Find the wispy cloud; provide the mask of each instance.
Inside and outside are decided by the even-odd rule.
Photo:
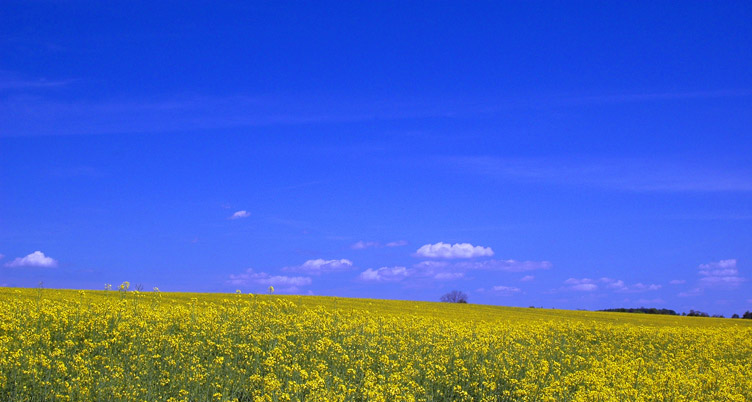
[[[370,282],[393,282],[400,281],[411,275],[411,272],[405,266],[396,266],[392,267],[383,267],[376,269],[367,269],[359,275],[359,280]]]
[[[405,240],[396,240],[398,241],[393,241],[386,243],[385,247],[398,247],[405,246],[409,243]]]
[[[670,281],[669,284],[674,285],[678,285],[685,284],[686,282],[686,280],[675,279]]]
[[[451,264],[442,262],[426,261],[414,265],[411,267],[400,266],[386,267],[375,269],[370,268],[364,271],[359,275],[359,279],[364,281],[385,282],[395,282],[410,278],[422,281],[448,281],[457,280],[465,278],[465,272],[459,271],[453,268]]]
[[[12,261],[5,264],[6,267],[44,267],[48,268],[55,267],[59,264],[55,259],[46,256],[42,251],[36,251],[24,257],[20,257],[16,258]]]
[[[313,275],[318,275],[326,273],[346,271],[353,267],[353,261],[346,259],[334,259],[330,260],[318,259],[306,260],[303,264],[297,266],[285,267],[282,271],[299,272],[304,272]]]
[[[564,281],[565,287],[566,289],[574,291],[582,291],[589,292],[597,290],[598,286],[594,280],[587,278],[578,279],[574,278],[570,278]]]
[[[76,81],[71,79],[63,80],[49,80],[44,78],[32,79],[24,78],[17,74],[7,71],[0,70],[0,91],[4,92],[18,90],[30,90],[50,88],[62,87],[74,82]]]
[[[250,213],[244,210],[239,210],[231,215],[229,218],[229,219],[234,220],[239,219],[246,218],[250,216]]]
[[[350,246],[351,249],[357,250],[380,247],[382,245],[378,242],[372,241],[358,241]]]
[[[566,98],[565,102],[574,104],[581,103],[631,103],[676,100],[701,99],[717,98],[740,97],[752,95],[752,91],[740,89],[729,89],[725,90],[697,91],[655,92],[611,94],[580,96],[571,96]]]
[[[651,291],[657,291],[663,287],[657,284],[649,284],[637,283],[628,285],[622,280],[604,277],[599,279],[581,278],[570,278],[564,281],[564,285],[563,290],[590,292],[599,290],[603,290],[621,293],[641,293]]]
[[[494,292],[500,295],[506,296],[510,296],[521,292],[521,289],[516,287],[504,286],[493,286],[493,288],[492,288]]]
[[[490,247],[474,246],[469,243],[456,243],[452,245],[441,242],[434,244],[427,244],[421,247],[416,251],[415,256],[430,258],[442,258],[446,259],[469,258],[493,256],[494,252]]]
[[[454,280],[463,278],[466,274],[462,272],[439,272],[434,275],[433,278],[437,280]]]
[[[700,265],[698,274],[701,276],[700,282],[701,286],[712,287],[735,287],[745,281],[745,278],[740,277],[737,267],[737,259],[727,259]]]
[[[534,280],[535,278],[535,276],[531,275],[525,275],[527,276],[523,276],[520,280],[522,282],[529,282]]]
[[[552,267],[552,263],[545,261],[488,260],[484,261],[465,261],[455,262],[444,260],[427,260],[416,263],[410,267],[401,266],[385,267],[374,269],[370,268],[360,273],[359,279],[364,281],[385,282],[392,282],[401,281],[407,278],[423,281],[447,281],[464,279],[472,271],[523,272],[542,269],[548,269]],[[533,276],[529,275],[522,278],[522,282],[533,280]]]
[[[651,298],[653,299],[645,298],[639,298],[641,299],[637,299],[637,303],[641,305],[660,305],[665,303],[665,301],[661,298]]]
[[[516,272],[525,272],[529,271],[549,269],[554,265],[548,261],[520,261],[512,259],[504,260],[490,259],[492,260],[467,262],[459,262],[454,265],[457,269],[480,270]]]
[[[407,241],[403,240],[393,241],[383,244],[379,242],[375,241],[363,241],[361,240],[351,245],[350,248],[355,250],[359,250],[371,248],[390,247],[398,247],[408,245]]]
[[[551,107],[633,102],[653,102],[661,100],[726,98],[752,95],[752,90],[730,90],[675,92],[653,92],[634,94],[543,96],[530,98],[496,99],[480,105],[476,102],[443,99],[438,102],[431,99],[346,99],[323,102],[317,98],[234,95],[214,96],[177,94],[160,99],[107,99],[100,101],[63,101],[35,96],[21,96],[5,99],[0,106],[0,133],[9,136],[161,132],[277,125],[294,125],[370,121],[376,119],[399,119],[444,116],[465,116],[472,117],[494,115],[503,110],[536,109]],[[31,91],[37,88],[64,87],[74,80],[25,79],[6,72],[5,77],[0,74],[0,91]]]
[[[517,158],[502,158],[485,156],[443,158],[445,162],[474,173],[502,179],[524,182],[597,187],[626,191],[647,192],[701,192],[752,191],[752,171],[719,166],[709,163],[699,165],[673,161],[630,158],[589,159]]]
[[[385,102],[378,100],[334,100],[325,103],[318,99],[304,99],[296,97],[230,95],[224,96],[195,96],[176,95],[160,99],[107,99],[100,101],[65,101],[35,96],[21,96],[9,97],[0,102],[0,133],[10,136],[103,134],[114,133],[148,133],[245,127],[303,125],[369,121],[377,118],[396,119],[441,115],[441,111],[436,111],[433,105],[422,102],[412,102],[409,108],[396,102]],[[7,86],[30,86],[33,82],[8,82]]]
[[[704,294],[704,290],[700,287],[696,287],[692,289],[691,290],[678,293],[678,297],[695,297]]]

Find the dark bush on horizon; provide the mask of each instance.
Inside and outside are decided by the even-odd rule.
[[[468,303],[468,296],[463,292],[454,290],[441,296],[440,300],[441,302],[456,303]]]
[[[704,312],[692,310],[690,310],[690,311],[687,315],[687,316],[698,317],[709,317],[709,314]]]

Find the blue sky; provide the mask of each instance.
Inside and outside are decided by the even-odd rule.
[[[271,284],[281,293],[431,300],[452,289],[464,290],[475,303],[580,309],[651,306],[729,314],[752,310],[752,24],[750,2],[424,2],[324,3],[7,1],[0,19],[0,273],[0,285],[99,289],[125,280],[168,291],[263,292]]]

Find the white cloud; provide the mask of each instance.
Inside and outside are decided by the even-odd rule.
[[[240,210],[232,214],[229,219],[237,219],[246,218],[250,216],[250,213],[244,210]]]
[[[404,246],[408,244],[408,242],[404,240],[397,240],[399,241],[394,241],[386,243],[386,247],[397,247]]]
[[[521,289],[517,288],[518,287],[500,286],[493,286],[493,291],[506,296],[521,292]]]
[[[460,272],[441,272],[434,275],[434,279],[441,280],[451,280],[463,278],[465,274]]]
[[[303,272],[314,275],[319,275],[325,273],[344,271],[350,269],[353,265],[352,261],[345,259],[335,260],[337,259],[328,260],[320,259],[306,260],[302,265],[298,266],[288,267],[283,268],[284,271]]]
[[[373,270],[375,269],[368,268],[359,275],[360,280],[371,281],[378,281],[380,280],[380,276],[378,270]]]
[[[682,280],[677,279],[669,281],[669,284],[674,285],[678,285],[685,284],[686,282],[686,280]]]
[[[386,282],[391,281],[400,281],[411,274],[410,270],[403,266],[396,266],[394,267],[382,267],[378,269],[372,269],[370,268],[364,271],[359,275],[359,279],[366,281]]]
[[[6,267],[56,267],[58,264],[58,262],[52,258],[46,256],[40,251],[36,251],[26,256],[17,258],[10,262],[5,264]]]
[[[287,286],[289,291],[296,291],[298,287],[310,285],[312,281],[310,277],[273,275],[263,272],[255,272],[250,268],[245,272],[237,275],[231,274],[227,283],[233,285],[245,285],[256,284],[266,286],[284,287]]]
[[[456,243],[452,245],[442,242],[434,244],[427,244],[419,248],[416,252],[416,256],[431,258],[444,258],[448,259],[461,258],[468,258],[492,256],[494,253],[490,247],[474,246],[468,243]]]
[[[530,275],[526,275],[519,280],[522,282],[526,282],[533,281],[535,277],[536,276]]]
[[[701,277],[700,282],[702,286],[719,287],[734,287],[745,281],[745,279],[739,276],[736,259],[728,259],[699,265],[699,274]]]
[[[358,241],[350,246],[351,249],[360,250],[358,249],[363,249],[380,247],[381,245],[380,243],[372,241]]]

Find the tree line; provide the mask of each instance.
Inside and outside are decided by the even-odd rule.
[[[679,315],[675,310],[662,308],[663,309],[639,307],[641,308],[615,308],[598,310],[596,311],[609,312],[617,312],[632,313],[651,314],[698,317],[712,317],[707,313],[691,309],[689,313],[683,312]],[[441,296],[440,301],[450,303],[468,303],[468,296],[463,291],[454,290]],[[752,312],[746,311],[741,317],[737,314],[733,314],[731,318],[752,319]],[[722,315],[713,315],[712,318],[726,318]]]
[[[669,309],[662,309],[641,307],[639,308],[615,308],[599,310],[597,311],[612,312],[638,313],[647,314],[679,315],[676,311]],[[688,313],[682,311],[681,316],[702,317],[725,318],[723,315],[709,315],[708,313],[691,309]],[[733,314],[731,318],[752,319],[752,312],[746,311],[741,317],[737,314]]]

